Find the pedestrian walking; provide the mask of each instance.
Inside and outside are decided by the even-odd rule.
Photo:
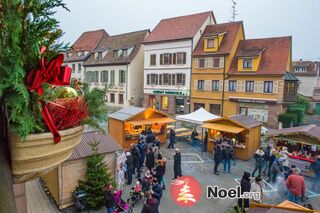
[[[194,129],[191,134],[191,138],[192,144],[191,142],[192,147],[196,146],[198,139],[196,138],[198,135],[197,131],[198,130]]]
[[[244,192],[250,192],[251,185],[250,182],[250,175],[252,175],[248,172],[244,172],[243,176],[241,180],[240,185],[241,190],[240,191],[242,196]],[[244,198],[245,199],[239,198],[238,201],[238,205],[242,211],[240,212],[246,212],[246,210],[250,207],[249,200],[250,199]]]
[[[300,172],[298,168],[294,168],[293,170],[293,174],[289,176],[285,183],[288,190],[288,200],[290,201],[298,204],[303,197],[305,196],[306,188],[305,180],[303,176],[299,175]]]
[[[137,172],[137,174],[136,178],[140,178],[140,163],[139,165],[141,155],[139,150],[136,145],[132,143],[131,146],[131,150],[130,152],[132,156],[133,160],[133,170],[132,174],[136,174],[134,173]]]
[[[271,152],[268,164],[268,177],[272,176],[271,175],[271,168],[273,164],[273,162],[277,159],[276,154],[277,153],[275,149],[272,149]]]
[[[318,155],[317,160],[315,162],[311,163],[310,167],[314,172],[314,178],[312,183],[312,187],[316,192],[320,192],[320,155]]]
[[[223,161],[224,169],[224,173],[229,172],[227,173],[231,174],[231,160],[233,159],[234,153],[232,147],[226,143],[224,144],[223,155]]]
[[[154,153],[153,153],[151,148],[149,146],[147,149],[146,162],[146,166],[148,169],[149,171],[150,169],[151,174],[153,174],[153,170],[155,162],[154,155]]]
[[[147,135],[145,130],[142,130],[141,134],[139,136],[139,141],[137,142],[140,142],[142,140],[143,143],[147,143],[146,142]]]
[[[255,179],[255,181],[251,184],[251,188],[250,191],[254,193],[258,193],[259,195],[260,196],[255,196],[252,198],[252,202],[259,203],[263,203],[263,188],[264,184],[261,177],[259,176],[258,175]]]
[[[156,174],[157,181],[158,179],[161,187],[162,185],[162,189],[165,190],[165,176],[166,164],[166,160],[164,159],[163,160],[159,160],[157,161]]]
[[[131,185],[132,181],[132,175],[134,167],[133,164],[133,159],[130,152],[126,152],[126,157],[127,173],[127,185]]]
[[[280,151],[281,157],[283,160],[282,164],[284,169],[286,172],[289,171],[290,167],[289,169],[289,152],[287,151],[287,147],[283,147],[281,153]]]
[[[161,142],[159,137],[156,137],[155,141],[153,143],[153,147],[158,147],[159,150],[160,148]]]
[[[169,139],[169,144],[167,148],[170,148],[168,149],[173,148],[174,148],[175,138],[175,134],[176,136],[174,129],[172,128],[170,128]]]
[[[267,174],[268,176],[269,168],[269,163],[271,156],[271,146],[267,146],[267,147],[264,152],[264,158],[263,156],[264,162],[263,168],[261,174],[266,176]]]
[[[147,133],[147,136],[146,141],[147,147],[152,147],[155,140],[155,136],[150,128]]]
[[[153,199],[152,195],[150,191],[145,192],[146,200],[141,211],[141,213],[157,213],[158,211],[158,202],[154,197]]]
[[[258,176],[261,176],[261,173],[264,166],[264,156],[265,154],[262,147],[260,147],[255,153],[254,158],[256,162],[255,163],[255,167],[252,173],[252,177],[254,177],[257,170],[258,170]]]
[[[139,163],[139,168],[141,171],[144,165],[144,163],[146,156],[146,147],[147,149],[146,143],[142,140],[141,139],[137,145],[136,145],[139,150],[140,154]]]
[[[283,174],[284,172],[284,170],[282,164],[282,159],[280,158],[278,159],[276,159],[273,163],[271,167],[270,176],[268,180],[268,182],[271,182],[271,180],[274,184],[276,181],[277,177],[279,174]]]
[[[177,147],[175,150],[174,161],[174,177],[171,179],[175,179],[182,176],[181,165],[181,156],[180,151]]]
[[[220,163],[223,159],[223,156],[222,149],[221,145],[217,145],[214,151],[214,163],[215,161],[214,169],[214,173],[215,175],[219,175],[220,172],[218,171],[218,167]]]
[[[115,207],[115,203],[112,191],[113,187],[112,184],[106,184],[105,189],[105,195],[104,193],[105,199],[105,204],[107,211],[107,213],[113,213],[114,207]]]
[[[153,178],[152,187],[151,194],[152,192],[152,198],[153,196],[156,200],[157,198],[158,204],[159,207],[160,203],[162,196],[163,192],[162,194],[162,189],[159,183],[157,178]]]

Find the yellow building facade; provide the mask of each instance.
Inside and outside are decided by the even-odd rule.
[[[298,82],[288,73],[291,69],[291,37],[287,37],[245,40],[243,22],[231,22],[231,23],[212,25],[207,26],[193,54],[192,71],[192,85],[190,105],[192,112],[201,107],[214,114],[222,116],[228,116],[238,114],[243,114],[263,122],[267,127],[278,128],[277,115],[285,111],[287,105],[295,101],[296,90]],[[294,84],[293,90],[288,90],[290,84]]]

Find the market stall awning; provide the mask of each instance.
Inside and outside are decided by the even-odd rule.
[[[236,126],[232,126],[227,124],[213,123],[205,123],[201,126],[204,128],[212,129],[225,132],[236,133],[236,134],[239,133],[244,130],[244,128]]]
[[[161,118],[153,118],[140,120],[130,121],[126,121],[129,123],[135,125],[133,126],[141,125],[145,125],[159,123],[157,124],[171,123],[176,121],[177,120],[168,117],[165,117]]]
[[[201,107],[197,110],[188,114],[183,115],[179,115],[175,117],[176,119],[177,120],[191,123],[198,124],[204,124],[202,123],[209,120],[213,120],[219,118],[221,118],[222,117],[212,114]]]

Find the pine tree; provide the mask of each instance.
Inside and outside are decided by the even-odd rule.
[[[111,174],[108,170],[108,166],[104,159],[104,155],[98,153],[98,146],[100,142],[93,142],[89,145],[92,147],[93,154],[87,158],[87,162],[86,181],[84,182],[80,182],[78,189],[86,191],[86,204],[89,209],[98,209],[104,205],[104,186],[108,183],[112,183],[112,179]]]

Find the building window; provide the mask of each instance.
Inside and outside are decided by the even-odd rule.
[[[162,74],[162,85],[169,85],[170,84],[169,81],[169,74]]]
[[[221,81],[217,80],[212,80],[212,91],[219,91],[219,86],[220,88],[219,82]]]
[[[118,58],[118,50],[114,50],[113,53],[113,58]]]
[[[111,84],[115,84],[115,71],[113,70],[111,70],[110,77],[110,82]]]
[[[123,104],[124,102],[123,98],[123,94],[119,94],[118,97],[118,102],[119,104]]]
[[[171,78],[172,84],[170,85],[176,85],[176,78],[175,80],[176,74],[171,74]]]
[[[178,52],[176,55],[177,59],[176,57],[176,63],[179,64],[186,64],[186,52]]]
[[[112,93],[110,95],[110,101],[111,103],[115,103],[115,95],[116,94]]]
[[[78,71],[80,74],[81,70],[81,63],[78,63]]]
[[[102,59],[102,52],[98,52],[98,59]]]
[[[122,84],[126,83],[125,75],[125,73],[126,75],[125,70],[119,70],[119,83]]]
[[[151,85],[157,85],[158,83],[158,74],[150,74],[151,76],[151,83],[150,81]]]
[[[214,48],[214,40],[216,39],[212,38],[209,38],[211,39],[207,39],[207,48]]]
[[[205,108],[205,104],[199,103],[194,103],[194,111],[195,111],[201,108],[201,107],[204,108]]]
[[[245,115],[247,116],[248,114],[248,108],[246,107],[240,107],[239,112],[240,114]]]
[[[254,92],[254,81],[246,81],[246,86],[245,91],[248,92]]]
[[[108,81],[108,71],[105,70],[101,72],[100,81],[104,83],[107,83]]]
[[[76,68],[76,65],[74,64],[72,64],[72,72],[75,72]]]
[[[236,91],[237,85],[237,81],[233,80],[232,80],[230,81],[229,82],[229,91]]]
[[[205,68],[212,68],[212,58],[205,58]]]
[[[198,61],[198,68],[205,68],[205,59],[203,58],[199,58]]]
[[[168,96],[161,96],[161,109],[163,110],[167,110],[168,108]]]
[[[265,81],[264,84],[264,93],[273,93],[273,81]]]
[[[286,86],[285,92],[291,94],[295,94],[297,92],[296,89],[296,83],[292,82],[288,82],[287,81]]]
[[[220,58],[213,58],[213,67],[216,68],[220,68]]]
[[[128,55],[128,50],[127,49],[123,49],[122,51],[122,55],[123,57],[127,57]]]
[[[205,81],[203,80],[198,80],[197,89],[198,90],[204,90],[204,85]]]
[[[176,102],[175,100],[176,104],[176,111],[175,109],[176,113],[180,114],[178,113],[184,113],[184,98],[182,97],[176,97]]]
[[[160,54],[160,65],[168,65],[172,64],[172,54],[170,53],[163,53],[165,54]]]
[[[176,85],[180,85],[184,86],[185,84],[185,74],[176,74],[176,79],[177,77],[176,81]]]
[[[156,64],[156,54],[151,54],[150,57],[150,64],[151,66],[155,66]]]
[[[97,71],[88,71],[87,73],[86,71],[85,80],[86,82],[91,83],[97,83],[99,78],[99,72]]]
[[[220,115],[220,108],[221,108],[220,104],[210,104],[210,113],[217,115]]]
[[[252,59],[243,59],[243,68],[247,69],[251,69],[252,67]]]

